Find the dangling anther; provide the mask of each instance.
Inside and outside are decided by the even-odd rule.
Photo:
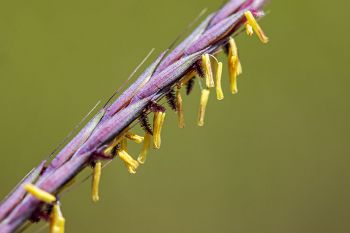
[[[164,121],[165,116],[165,112],[159,111],[154,113],[153,126],[153,142],[154,148],[159,149],[161,144],[161,132]]]
[[[137,135],[131,132],[127,132],[125,136],[126,138],[133,141],[138,144],[142,143],[144,139],[144,137]]]
[[[211,88],[214,87],[214,83],[210,59],[209,54],[206,54],[202,55],[202,65],[204,73],[205,80],[206,86],[207,88]]]
[[[100,161],[98,161],[94,164],[93,169],[92,186],[91,193],[93,202],[95,202],[99,201],[99,187],[101,175],[102,167],[102,162]]]
[[[215,75],[215,83],[217,98],[218,100],[222,100],[224,97],[221,84],[222,71],[222,67],[223,67],[222,63],[218,61],[216,57],[212,55],[209,55],[212,57],[216,64]]]
[[[125,165],[127,168],[130,174],[135,174],[137,169],[139,165],[139,163],[128,154],[127,149],[127,142],[126,138],[121,139],[120,148],[117,153],[118,153],[118,156],[124,161]]]
[[[123,160],[130,174],[135,174],[137,169],[139,165],[139,163],[130,156],[126,151],[122,150],[121,149],[118,153],[119,157]]]
[[[28,183],[24,185],[24,189],[29,193],[39,200],[44,202],[48,204],[51,204],[56,201],[56,197],[50,193],[46,192],[46,191],[39,188],[32,184]]]
[[[229,69],[230,85],[230,89],[232,94],[236,94],[238,92],[237,85],[237,78],[238,74],[242,71],[238,56],[238,52],[236,44],[233,38],[230,38],[228,44],[228,50],[229,48],[228,55],[228,65]]]
[[[65,218],[64,218],[60,208],[60,203],[58,202],[54,204],[50,217],[50,233],[64,233],[65,229]]]
[[[247,30],[248,32],[248,27],[251,27],[255,32],[258,36],[261,42],[264,43],[268,43],[269,39],[265,34],[260,26],[257,22],[254,16],[251,11],[247,11],[244,13],[247,20],[246,25]],[[250,28],[249,30],[251,30]],[[251,33],[250,31],[249,33]]]
[[[179,128],[184,128],[185,126],[184,116],[183,109],[182,97],[181,96],[180,87],[178,86],[176,90],[176,106],[178,118],[178,124]]]
[[[210,92],[209,89],[202,89],[201,93],[199,109],[198,120],[198,126],[204,126],[204,121],[206,108],[208,101]]]
[[[111,143],[105,148],[103,150],[99,155],[100,158],[104,159],[108,159],[108,156],[110,156],[110,159],[114,157],[116,154],[116,150],[121,148],[119,148],[122,143],[120,142],[123,140],[125,140],[125,144],[126,142],[124,135],[129,131],[129,127],[127,127],[114,139],[113,139]]]
[[[248,36],[253,36],[254,32],[252,27],[249,23],[245,23],[246,33]]]
[[[144,164],[146,160],[148,152],[150,147],[151,139],[152,135],[147,132],[145,132],[144,140],[143,142],[143,146],[141,151],[137,160],[140,164]]]
[[[224,98],[223,92],[222,89],[221,81],[223,65],[222,62],[218,62],[217,64],[215,80],[216,91],[216,95],[218,100],[223,100]]]

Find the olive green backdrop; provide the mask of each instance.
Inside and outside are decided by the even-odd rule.
[[[163,145],[159,151],[152,151],[146,164],[133,176],[129,175],[120,161],[114,161],[103,173],[101,188],[101,202],[94,204],[90,201],[89,181],[63,196],[63,210],[67,220],[67,232],[184,233],[296,233],[338,233],[350,231],[349,142],[350,95],[349,90],[349,30],[346,24],[349,5],[346,1],[276,1],[265,7],[270,14],[260,22],[272,41],[267,45],[261,44],[256,37],[251,39],[242,34],[237,41],[244,70],[239,82],[239,95],[229,96],[225,73],[225,99],[221,103],[214,98],[210,99],[205,128],[200,128],[195,125],[199,96],[198,85],[190,97],[185,99],[186,129],[178,129],[175,114],[169,111],[163,134]],[[99,99],[104,101],[126,78],[152,47],[158,53],[168,46],[174,39],[203,8],[213,11],[223,3],[219,0],[212,0],[84,1],[33,1],[0,1],[0,146],[0,198],[4,197],[23,176],[52,150]],[[41,225],[30,228],[29,232],[35,232]],[[136,155],[139,147],[134,146],[131,151]]]

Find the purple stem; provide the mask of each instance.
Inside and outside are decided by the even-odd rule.
[[[156,75],[163,71],[164,69],[168,67],[183,56],[185,51],[187,47],[200,37],[200,35],[204,32],[212,18],[214,14],[211,14],[181,43],[163,60],[157,69],[154,75]]]
[[[89,151],[97,151],[99,147],[101,147],[105,144],[109,142],[113,139],[125,129],[131,122],[135,120],[135,116],[141,115],[141,112],[155,95],[143,99],[137,102],[138,103],[131,104],[117,113],[112,117],[106,121],[98,128],[96,130],[91,136],[87,142],[77,151],[73,158],[81,156],[81,154],[84,154]]]
[[[238,10],[239,10],[242,5],[247,1],[245,0],[238,0],[234,1],[231,1],[227,2],[221,10],[219,10],[217,14],[213,18],[210,23],[209,27],[213,26],[234,13]]]
[[[91,135],[94,130],[101,120],[105,113],[105,112],[104,108],[98,112],[76,136],[63,148],[52,161],[45,172],[45,174],[48,174],[55,169],[59,167],[71,158],[73,155],[84,143]]]
[[[208,29],[204,34],[200,36],[200,38],[195,41],[185,52],[186,55],[192,54],[201,50],[216,42],[217,42],[227,35],[227,33],[231,32],[231,29],[235,27],[238,22],[243,18],[245,10],[241,10],[233,15],[221,21],[217,24]]]
[[[39,176],[43,170],[45,163],[46,165],[46,160],[45,160],[40,163],[38,167],[34,168],[15,188],[13,192],[1,203],[0,214],[0,222],[4,219],[15,206],[22,200],[26,193],[24,189],[23,188],[23,184],[30,183],[34,182]]]
[[[147,97],[170,85],[172,83],[180,76],[182,76],[198,59],[203,53],[205,51],[201,51],[196,53],[189,56],[183,58],[176,62],[160,73],[152,78],[133,99],[132,98],[131,104],[136,103],[142,99]]]
[[[125,91],[120,96],[117,101],[116,101],[108,108],[106,113],[103,119],[103,121],[110,118],[112,116],[123,107],[127,105],[138,90],[140,90],[144,84],[152,75],[159,64],[163,58],[167,51],[164,51],[164,52],[160,54],[158,58],[147,68],[131,86]]]

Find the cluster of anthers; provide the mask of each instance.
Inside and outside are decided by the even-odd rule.
[[[98,158],[110,158],[117,156],[124,162],[130,174],[134,174],[141,163],[145,163],[147,157],[148,151],[151,146],[153,137],[153,147],[159,150],[161,143],[161,132],[165,117],[165,108],[153,101],[147,108],[154,113],[153,122],[153,130],[149,123],[145,112],[143,112],[139,118],[140,123],[145,132],[145,136],[140,136],[130,132],[129,126],[117,137],[100,153]],[[181,93],[180,91],[181,87],[186,86],[186,94],[190,93],[194,84],[194,79],[196,75],[200,76],[205,80],[203,85],[200,81],[201,92],[198,116],[198,126],[204,126],[205,113],[211,88],[215,88],[216,94],[216,98],[220,100],[224,99],[221,83],[223,65],[213,54],[205,53],[201,57],[194,69],[185,74],[175,86],[165,96],[171,108],[177,112],[178,118],[178,125],[182,129],[185,125]],[[31,184],[25,184],[25,190],[34,196],[39,200],[51,206],[50,221],[50,229],[52,233],[63,233],[65,220],[60,209],[60,203],[55,196]],[[226,46],[228,58],[228,63],[230,90],[234,95],[238,92],[237,85],[237,76],[242,73],[242,68],[234,38],[229,38]],[[244,14],[246,18],[245,26],[247,35],[252,36],[255,31],[262,43],[267,43],[268,39],[250,11],[246,11]],[[92,185],[92,200],[95,202],[99,200],[99,188],[102,166],[102,159],[97,159],[90,164],[93,166]],[[142,149],[137,159],[134,159],[128,152],[127,146],[128,140],[135,142],[139,144],[143,143]]]
[[[29,183],[24,185],[24,189],[29,193],[36,197],[39,200],[49,205],[50,209],[50,214],[49,218],[50,226],[50,232],[53,233],[64,233],[65,225],[65,219],[62,214],[60,207],[60,203],[55,196],[43,190],[38,188],[32,184]]]

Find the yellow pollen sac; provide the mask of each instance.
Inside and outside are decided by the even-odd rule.
[[[111,145],[107,147],[103,152],[103,153],[107,155],[111,155],[112,153],[112,151],[115,145]],[[111,143],[114,144],[114,143],[115,142]]]
[[[159,149],[161,144],[161,132],[165,117],[165,112],[155,112],[154,116],[153,125],[153,144],[155,149]]]
[[[205,77],[206,83],[207,88],[210,88],[214,87],[214,83],[210,59],[209,54],[205,54],[203,55],[202,56],[202,65]]]
[[[242,68],[238,57],[238,52],[236,44],[233,38],[230,38],[229,41],[229,48],[228,61],[229,73],[230,85],[230,89],[232,94],[236,94],[238,92],[237,83],[237,76],[242,72]]]
[[[257,22],[255,18],[251,12],[252,11],[247,11],[244,13],[247,20],[247,25],[251,25],[250,26],[255,32],[258,36],[261,42],[264,43],[268,43],[269,39],[265,34]]]
[[[231,37],[230,37],[228,42],[229,48],[229,54],[228,56],[238,57],[238,50],[235,40]]]
[[[224,98],[223,92],[222,90],[221,81],[223,65],[222,62],[218,62],[217,64],[215,80],[216,91],[216,95],[218,100],[223,100]]]
[[[198,122],[198,126],[204,126],[204,121],[206,108],[208,101],[210,92],[209,89],[203,89],[201,92],[200,104],[199,107]]]
[[[135,170],[132,166],[126,165],[129,173],[132,174],[136,174],[136,168]]]
[[[64,233],[65,231],[65,219],[62,214],[59,203],[56,203],[53,207],[50,218],[50,233]]]
[[[44,202],[50,204],[56,201],[56,197],[53,195],[39,188],[32,184],[29,183],[24,185],[24,189],[29,193],[39,200]]]
[[[246,30],[246,34],[249,36],[253,36],[254,32],[252,26],[248,23],[246,23],[245,26]]]
[[[185,126],[184,116],[183,109],[182,97],[181,96],[180,90],[179,87],[176,91],[176,109],[178,117],[178,124],[179,128],[184,128]]]
[[[133,174],[137,173],[136,172],[137,167],[138,169],[139,163],[135,160],[124,150],[119,150],[118,153],[119,157],[123,160],[128,169],[129,173]]]
[[[130,127],[126,127],[119,136],[118,135],[104,151],[104,154],[109,155],[113,155],[111,154],[114,148],[119,144],[120,144],[123,139],[125,139],[124,135],[128,132],[129,128]]]
[[[144,164],[146,160],[148,152],[150,147],[151,139],[151,134],[150,134],[147,132],[146,132],[144,137],[143,146],[140,154],[139,155],[138,159],[137,160],[140,164]]]
[[[91,190],[92,198],[93,202],[95,202],[99,201],[99,187],[101,175],[102,167],[102,162],[99,161],[98,160],[94,166],[92,181],[92,192]]]
[[[236,61],[233,57],[229,57],[229,69],[230,85],[230,89],[232,94],[236,94],[238,92],[237,83],[237,58]]]
[[[143,142],[144,138],[145,137],[140,136],[130,132],[126,133],[125,137],[129,139],[130,140],[131,140],[139,144]]]

